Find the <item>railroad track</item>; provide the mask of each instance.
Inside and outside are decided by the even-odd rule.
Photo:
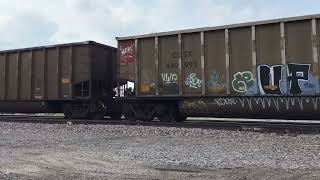
[[[60,124],[68,124],[81,125],[79,124],[87,125],[91,124],[106,125],[119,125],[142,126],[151,126],[166,127],[189,128],[218,129],[221,130],[235,130],[254,131],[265,132],[288,133],[308,133],[306,134],[315,133],[320,134],[320,121],[310,120],[279,120],[257,119],[246,119],[224,118],[190,118],[186,121],[182,123],[176,122],[161,122],[156,120],[151,122],[137,121],[133,122],[125,120],[109,120],[111,119],[97,120],[73,119],[71,120],[62,118],[64,116],[44,116],[22,115],[0,115],[0,121],[5,122],[30,123]]]

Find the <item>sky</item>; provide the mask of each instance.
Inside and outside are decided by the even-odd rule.
[[[320,0],[209,0],[99,0],[0,0],[0,50],[18,48],[76,42],[91,40],[101,43],[113,46],[117,44],[115,37],[119,37],[166,31],[223,25],[260,20],[315,14],[320,14]]]

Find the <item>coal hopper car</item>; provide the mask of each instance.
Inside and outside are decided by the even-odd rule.
[[[163,121],[183,121],[188,116],[228,116],[279,117],[283,116],[306,117],[319,117],[320,111],[319,60],[319,53],[320,15],[312,15],[308,16],[295,17],[213,27],[149,34],[126,37],[118,37],[118,73],[117,78],[120,84],[124,81],[130,81],[131,85],[119,87],[119,95],[124,102],[124,115],[130,119],[136,119],[151,120],[156,117]]]
[[[116,117],[121,116],[121,109],[116,109],[113,103],[115,80],[115,76],[117,49],[115,48],[90,41],[86,42],[29,48],[3,51],[0,52],[0,112],[23,113],[64,113],[66,118],[84,117],[89,118],[103,118],[104,114],[108,114]]]

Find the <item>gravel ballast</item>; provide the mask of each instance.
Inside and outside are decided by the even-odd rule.
[[[206,129],[131,126],[111,125],[37,124],[0,122],[0,179],[99,179],[103,178],[124,179],[281,179],[285,178],[302,179],[320,179],[320,135],[313,135],[301,134],[296,137],[271,133]]]

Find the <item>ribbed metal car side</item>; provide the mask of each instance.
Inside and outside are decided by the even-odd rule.
[[[258,114],[262,112],[268,112],[284,114],[300,112],[317,113],[320,106],[319,56],[320,15],[306,16],[271,20],[214,27],[184,30],[117,38],[120,55],[118,62],[120,69],[120,79],[135,82],[135,98],[158,98],[176,98],[180,109],[185,109],[189,113],[193,107],[197,113],[217,113],[230,112]]]
[[[4,51],[0,52],[0,69],[2,70],[0,76],[1,81],[0,90],[0,100],[61,100],[82,97],[100,96],[102,94],[92,92],[95,85],[98,87],[99,82],[108,91],[112,90],[113,86],[113,73],[114,65],[113,60],[116,59],[116,48],[106,46],[91,42],[85,42],[81,43],[67,44],[54,46],[42,47]]]
[[[113,98],[113,89],[115,85],[116,63],[117,49],[109,46],[90,41],[86,42],[74,43],[12,50],[0,51],[0,112],[40,112],[52,111],[63,112],[64,102],[103,100],[107,97]]]
[[[281,95],[314,95],[319,93],[318,71],[319,67],[319,15],[249,23],[219,27],[161,33],[131,37],[118,38],[119,42],[119,49],[123,49],[120,59],[121,78],[136,82],[136,95],[141,96],[200,96],[213,95],[232,96],[276,94]],[[298,74],[297,69],[306,69],[303,74],[293,75],[292,86],[290,81],[282,81],[283,85],[271,81],[268,76],[276,70],[277,65],[283,66],[280,71],[287,78],[291,74],[282,71],[293,71]],[[125,60],[127,53],[132,53],[129,61]],[[128,46],[132,51],[128,50]],[[298,85],[295,81],[299,81]]]

